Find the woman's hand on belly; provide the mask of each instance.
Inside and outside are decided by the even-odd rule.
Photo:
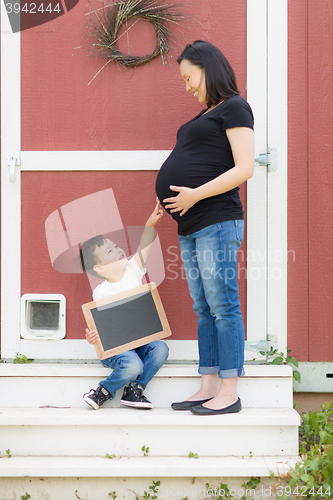
[[[180,216],[184,215],[193,205],[199,201],[199,199],[197,196],[196,189],[185,187],[176,186],[170,185],[169,188],[174,191],[179,193],[174,197],[164,199],[163,202],[165,204],[165,208],[170,210],[170,213],[176,212],[180,212]]]

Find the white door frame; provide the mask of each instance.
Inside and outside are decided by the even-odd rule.
[[[276,149],[278,166],[277,170],[268,174],[267,190],[268,194],[268,274],[267,311],[267,333],[278,338],[278,349],[286,354],[287,350],[287,268],[289,255],[287,241],[287,197],[288,119],[288,77],[287,73],[288,63],[288,0],[268,0],[268,110],[268,147]]]
[[[287,0],[248,0],[247,48],[248,54],[247,83],[247,96],[255,114],[255,129],[256,157],[268,151],[269,147],[277,150],[277,170],[268,172],[267,167],[256,166],[254,175],[247,183],[247,253],[248,257],[247,270],[248,275],[247,294],[247,340],[254,342],[264,339],[268,335],[277,340],[278,351],[286,353],[287,347],[287,262],[288,258],[287,243],[287,78],[288,47]],[[259,358],[253,352],[245,351],[246,359]]]
[[[278,171],[267,174],[265,167],[256,167],[254,176],[248,183],[247,253],[248,257],[247,284],[248,303],[247,308],[247,335],[249,341],[264,340],[267,333],[278,336],[278,349],[286,351],[287,333],[287,300],[286,287],[287,265],[287,107],[287,0],[248,0],[248,83],[247,87],[248,99],[254,111],[255,117],[256,154],[264,152],[268,146],[278,148]],[[20,33],[12,34],[4,3],[1,3],[1,67],[2,83],[1,88],[2,194],[1,201],[2,227],[1,256],[1,294],[2,298],[1,329],[1,354],[3,359],[13,359],[17,352],[37,359],[90,359],[96,357],[94,350],[85,340],[69,340],[53,341],[20,339],[21,253],[21,207],[20,170],[47,170],[59,170],[59,164],[61,170],[91,170],[90,156],[94,154],[94,163],[99,162],[101,170],[114,170],[109,165],[117,165],[116,170],[134,169],[131,155],[136,155],[137,170],[153,169],[157,164],[161,164],[169,152],[161,151],[53,152],[21,152]],[[197,341],[168,341],[171,348],[171,359],[197,359]],[[10,182],[9,176],[8,157],[14,153],[21,157],[21,167],[15,167],[16,179],[14,183]],[[253,358],[253,353],[246,353],[247,360]],[[268,66],[267,64],[266,39],[268,43]],[[138,153],[143,159],[138,165]],[[282,258],[276,259],[277,251]],[[268,104],[265,98],[268,89]],[[267,287],[266,273],[269,278]]]

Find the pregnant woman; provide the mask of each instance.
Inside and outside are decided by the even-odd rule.
[[[201,376],[201,386],[198,392],[185,401],[172,403],[173,410],[189,410],[196,415],[208,415],[240,412],[241,402],[237,394],[237,378],[244,375],[244,329],[238,293],[237,274],[237,253],[243,237],[244,219],[238,186],[253,175],[254,159],[253,115],[250,106],[239,94],[234,71],[221,51],[209,42],[198,40],[185,48],[178,60],[181,75],[189,92],[202,104],[206,105],[202,111],[178,130],[176,146],[159,171],[156,182],[156,193],[167,212],[177,221],[181,254],[198,327],[199,369]]]

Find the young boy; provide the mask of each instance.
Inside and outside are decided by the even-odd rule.
[[[93,293],[93,299],[98,300],[123,291],[142,285],[142,279],[146,271],[144,265],[148,256],[150,248],[154,238],[155,225],[163,216],[163,209],[158,201],[153,212],[147,221],[137,252],[129,261],[124,252],[112,241],[101,236],[97,236],[82,244],[81,251],[81,260],[84,270],[91,274],[106,279],[96,287]],[[143,409],[153,409],[152,403],[144,396],[143,392],[149,382],[163,364],[168,355],[168,348],[164,341],[158,340],[135,349],[122,353],[101,361],[103,365],[114,370],[106,380],[100,382],[98,388],[84,395],[83,399],[96,410],[106,401],[114,398],[116,391],[124,387],[123,394],[120,401],[122,405]],[[86,329],[86,338],[91,345],[97,341],[97,332]]]

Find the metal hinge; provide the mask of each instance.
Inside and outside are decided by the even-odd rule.
[[[278,348],[278,339],[276,335],[271,335],[267,334],[267,340],[263,340],[245,341],[245,350],[249,351],[258,352],[263,351],[267,353],[271,351],[271,347],[274,350]]]
[[[268,148],[267,153],[263,153],[258,156],[255,157],[255,164],[258,166],[267,166],[267,170],[270,172],[278,170],[277,169],[277,152],[276,148]]]

